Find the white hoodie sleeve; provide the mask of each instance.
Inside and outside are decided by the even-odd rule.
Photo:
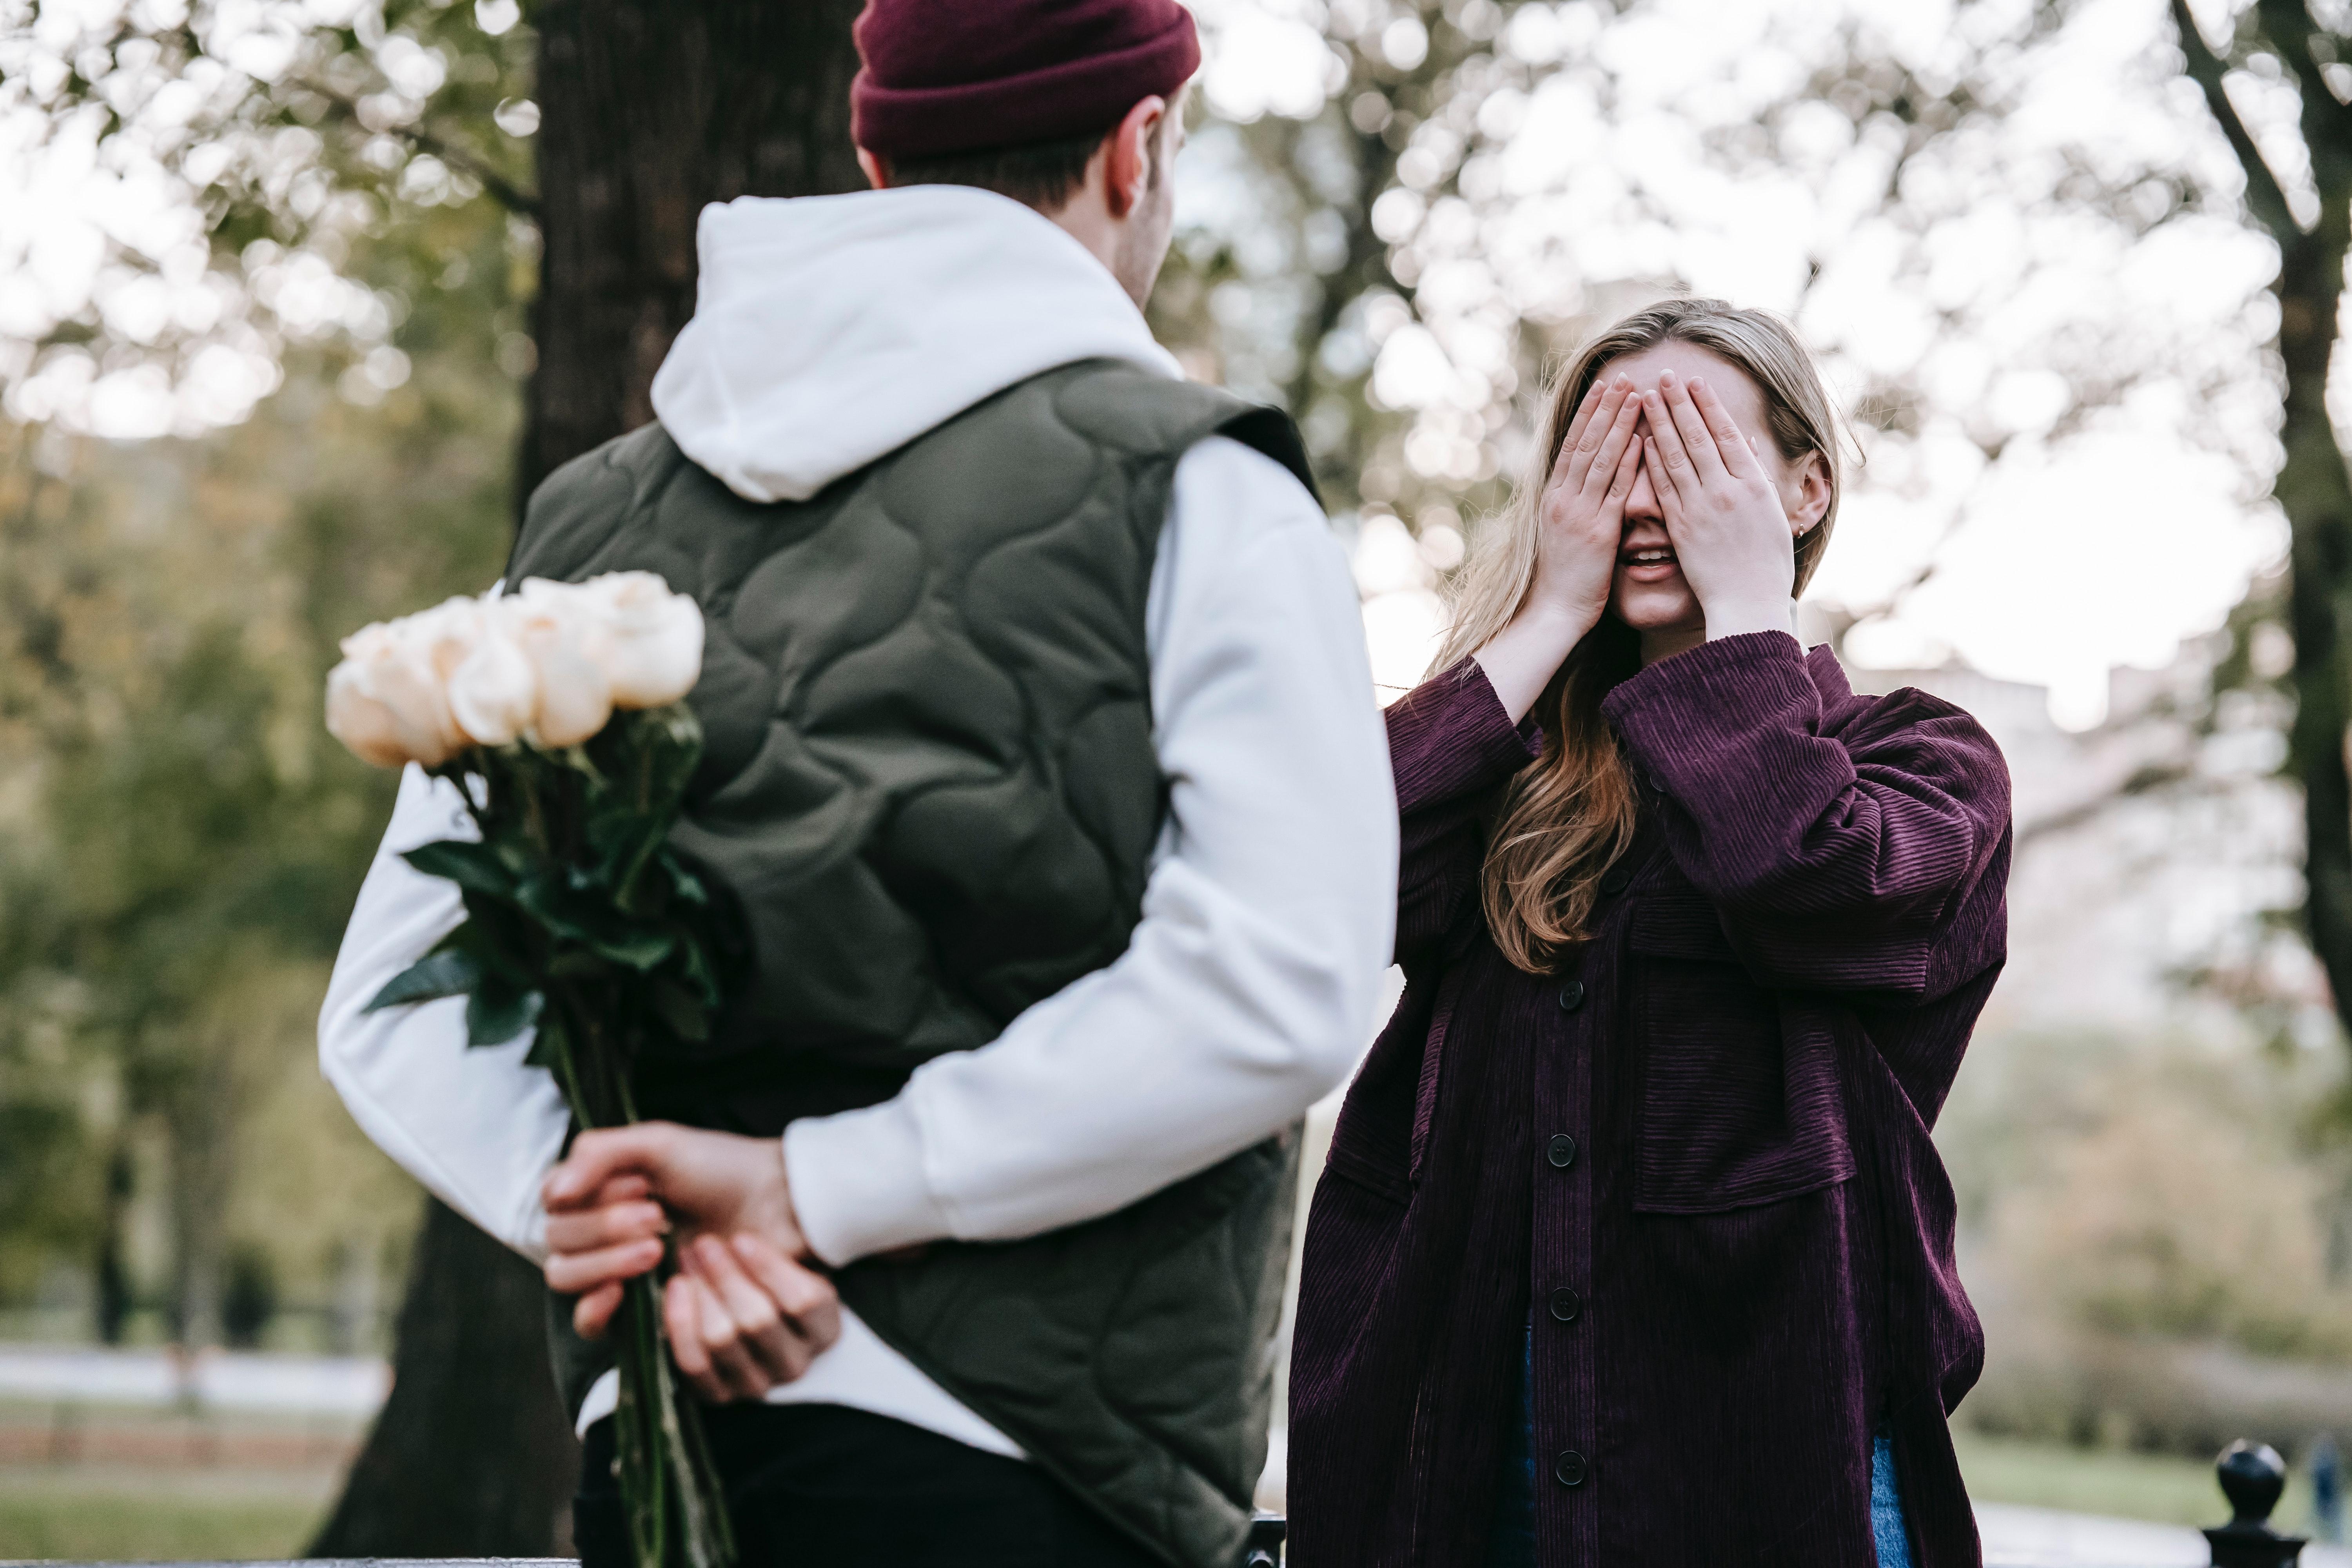
[[[1362,1049],[1391,937],[1398,828],[1383,730],[1372,693],[1357,599],[1341,552],[1310,497],[1278,465],[1232,440],[1213,437],[1181,459],[1147,609],[1158,761],[1171,783],[1171,805],[1130,948],[1118,962],[1023,1013],[989,1046],[934,1059],[883,1105],[793,1124],[783,1141],[796,1205],[816,1253],[833,1264],[917,1241],[1015,1238],[1108,1213],[1265,1138],[1341,1081]],[[321,1064],[364,1131],[425,1185],[490,1233],[535,1258],[544,1253],[538,1184],[561,1150],[567,1117],[549,1075],[523,1064],[528,1042],[469,1050],[457,999],[363,1014],[365,1001],[457,924],[463,911],[453,886],[409,868],[397,851],[471,830],[454,790],[412,769],[346,934],[320,1021]]]
[[[419,872],[398,857],[402,852],[436,839],[478,837],[455,787],[411,765],[404,773],[390,826],[362,886],[334,967],[319,1024],[321,1068],[363,1132],[423,1185],[483,1230],[536,1260],[543,1258],[545,1216],[539,1201],[539,1183],[560,1153],[569,1117],[551,1074],[525,1063],[531,1034],[498,1047],[469,1048],[462,997],[364,1012],[383,985],[424,955],[464,919],[461,899],[454,883]]]
[[[1230,439],[1212,438],[1181,459],[1147,612],[1158,759],[1171,785],[1171,810],[1129,950],[1117,962],[1024,1012],[990,1045],[926,1063],[895,1099],[871,1108],[793,1123],[783,1140],[795,1205],[814,1250],[832,1264],[931,1239],[1013,1239],[1117,1210],[1269,1135],[1342,1081],[1363,1048],[1391,941],[1398,826],[1384,733],[1370,682],[1358,599],[1341,552],[1310,496],[1276,463]]]

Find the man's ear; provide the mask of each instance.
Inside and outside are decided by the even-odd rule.
[[[879,156],[861,147],[856,150],[859,166],[867,178],[872,188],[878,190],[890,188],[890,170],[887,163]]]
[[[1164,99],[1156,95],[1144,98],[1132,107],[1108,138],[1106,195],[1112,217],[1124,218],[1141,203],[1150,183],[1157,140],[1169,106]]]

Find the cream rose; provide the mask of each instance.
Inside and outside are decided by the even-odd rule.
[[[595,618],[585,611],[575,590],[561,584],[528,582],[520,595],[498,602],[498,612],[506,630],[531,665],[536,675],[537,704],[527,735],[537,745],[557,749],[581,743],[601,731],[609,721],[614,708],[611,679],[587,649]]]
[[[523,597],[559,598],[583,620],[583,650],[607,675],[614,706],[625,709],[656,708],[679,700],[693,687],[700,674],[705,626],[699,607],[690,596],[673,593],[659,574],[639,571],[604,574],[574,586],[534,579],[522,584]]]
[[[397,766],[411,760],[428,767],[440,765],[469,742],[452,715],[446,691],[446,678],[470,652],[478,623],[478,607],[470,600],[454,599],[441,606],[401,620],[368,626],[341,643],[344,658],[329,676],[326,721],[329,731],[363,760],[381,766]]]
[[[484,608],[471,650],[447,679],[447,694],[452,713],[461,729],[477,744],[495,747],[509,744],[526,733],[534,723],[541,700],[540,679],[536,667],[515,636],[511,619],[495,602]]]

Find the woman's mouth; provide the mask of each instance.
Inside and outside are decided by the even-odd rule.
[[[1657,546],[1623,550],[1620,556],[1620,567],[1630,580],[1640,582],[1662,581],[1676,574],[1678,570],[1676,556],[1672,547]]]

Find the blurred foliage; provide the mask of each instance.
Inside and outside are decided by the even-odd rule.
[[[389,390],[367,374],[358,345],[329,345],[289,354],[285,388],[234,430],[193,441],[129,446],[19,426],[0,437],[0,1102],[14,1134],[1,1141],[0,1201],[0,1289],[21,1299],[40,1271],[99,1233],[105,1163],[118,1142],[152,1123],[168,1152],[163,1180],[171,1276],[142,1281],[179,1313],[215,1321],[232,1254],[315,1301],[341,1277],[381,1274],[414,1216],[400,1178],[352,1129],[311,1066],[314,1011],[345,915],[387,811],[394,780],[355,763],[320,728],[318,694],[339,637],[366,621],[484,585],[499,574],[509,539],[507,477],[518,405],[514,379],[498,370],[497,332],[517,315],[515,247],[503,212],[482,202],[426,209],[355,247],[344,266],[362,285],[405,301],[394,341],[410,372]]]
[[[2235,1429],[2296,1445],[2337,1417],[2352,1382],[2352,1256],[2347,1255],[2343,1201],[2352,1160],[2319,1113],[2347,1076],[2338,1053],[2305,1051],[2284,1059],[2246,1037],[2143,1040],[2090,1033],[2018,1033],[1979,1038],[1937,1131],[1961,1206],[1964,1274],[1988,1331],[1985,1381],[1963,1410],[1982,1429],[2080,1442],[2210,1453]]]

